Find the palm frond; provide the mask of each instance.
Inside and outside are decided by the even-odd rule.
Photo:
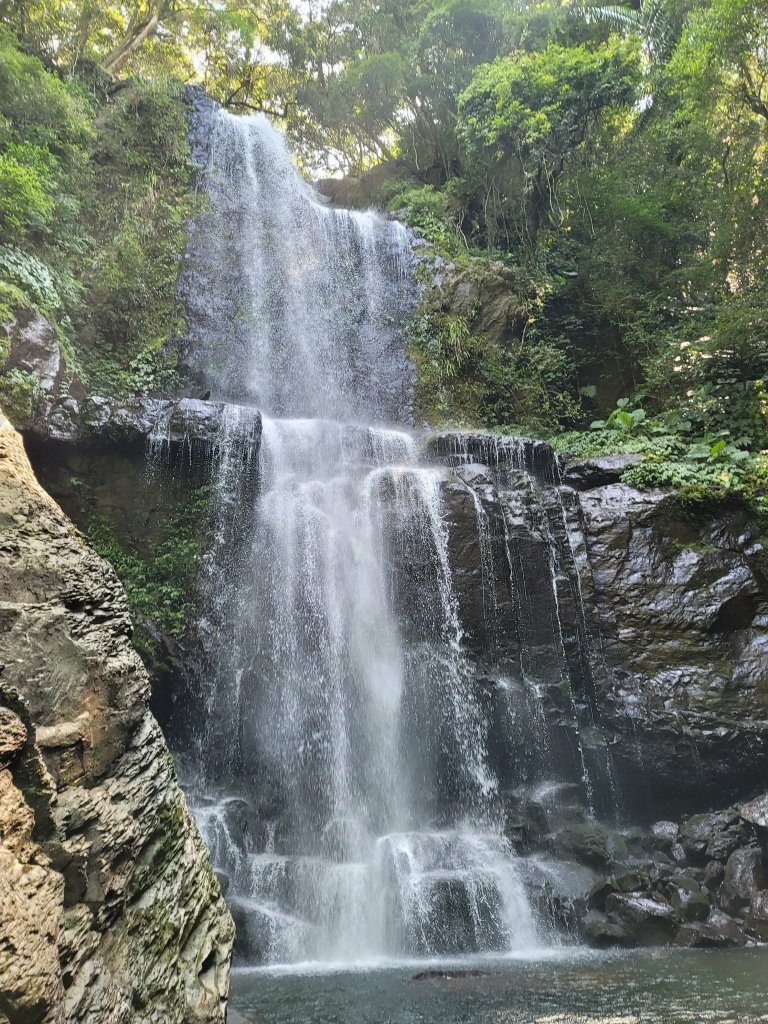
[[[575,15],[589,21],[606,23],[617,31],[641,35],[652,63],[659,64],[667,60],[680,37],[692,0],[643,0],[639,9],[623,4],[606,5],[596,0],[579,0],[571,9]]]

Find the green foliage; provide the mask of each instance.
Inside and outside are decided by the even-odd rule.
[[[474,318],[424,310],[415,320],[411,328],[409,354],[417,368],[417,389],[415,399],[417,415],[431,423],[516,429],[524,423],[529,431],[544,429],[574,412],[574,404],[568,389],[570,370],[566,353],[549,344],[531,340],[506,343],[491,338],[477,327]]]
[[[21,305],[38,309],[55,324],[68,361],[90,391],[121,397],[174,386],[175,357],[165,345],[181,328],[174,298],[180,256],[185,244],[183,222],[192,205],[186,110],[179,82],[159,76],[153,81],[137,79],[110,98],[100,95],[84,101],[82,85],[65,85],[36,59],[21,52],[7,33],[0,32],[0,229],[7,244],[0,245],[0,315],[6,324]]]
[[[54,186],[52,167],[53,162],[48,151],[39,147],[10,144],[0,156],[0,226],[8,238],[20,238],[30,231],[40,231],[48,225],[54,212],[55,204],[53,196]]]
[[[614,41],[591,49],[584,45],[566,47],[553,43],[535,53],[516,53],[479,68],[458,101],[459,134],[482,205],[481,227],[491,248],[503,238],[507,248],[517,246],[534,256],[543,240],[542,226],[561,215],[558,199],[560,182],[576,152],[586,141],[607,109],[630,106],[638,95],[639,69],[635,47]]]
[[[116,536],[108,521],[100,516],[92,516],[87,532],[89,541],[96,551],[113,565],[125,589],[135,627],[134,642],[144,657],[150,657],[154,644],[152,633],[157,630],[177,640],[184,636],[194,609],[194,587],[204,542],[206,512],[208,505],[208,489],[203,487],[196,490],[171,510],[166,520],[163,536],[150,542],[140,554],[136,549],[127,550]]]
[[[123,90],[103,114],[95,152],[101,168],[96,183],[101,201],[93,205],[88,222],[89,231],[100,243],[86,278],[86,299],[75,320],[83,374],[90,389],[120,396],[170,385],[174,360],[161,356],[162,345],[181,328],[174,300],[180,255],[185,243],[183,220],[191,211],[191,169],[188,156],[186,112],[178,84],[137,82],[129,89]]]
[[[0,408],[13,424],[23,424],[28,422],[32,413],[32,405],[37,381],[34,375],[17,369],[12,369],[0,375]]]
[[[573,8],[576,14],[581,14],[587,21],[604,22],[614,29],[635,34],[643,39],[649,58],[656,63],[661,63],[668,59],[679,39],[687,14],[695,4],[695,0],[642,0],[639,4],[629,3],[606,5],[599,0],[583,0]]]
[[[3,328],[12,322],[16,311],[28,306],[27,296],[16,286],[0,279],[0,366],[5,360],[9,352],[7,331]]]
[[[630,399],[622,398],[617,401],[616,407],[610,414],[606,420],[594,420],[590,425],[590,430],[617,429],[623,431],[632,431],[644,424],[646,417],[645,410],[639,407],[630,410]]]
[[[29,236],[37,237],[49,230],[56,217],[67,215],[60,191],[69,175],[75,173],[82,164],[89,132],[88,112],[77,91],[46,71],[40,61],[21,52],[10,34],[0,27],[0,231],[4,240],[18,242]]]
[[[13,247],[0,245],[0,278],[7,287],[15,289],[15,295],[25,296],[27,302],[46,312],[53,313],[61,307],[61,300],[50,268],[44,263],[32,254]]]
[[[466,242],[460,234],[456,221],[451,215],[449,197],[444,191],[440,192],[428,185],[395,182],[395,190],[388,202],[388,210],[399,213],[418,235],[446,256],[454,258],[464,256],[467,250]]]
[[[759,449],[766,435],[764,425],[759,424],[757,437],[747,433],[735,434],[727,427],[717,430],[718,420],[701,409],[709,395],[692,395],[687,408],[673,410],[660,417],[647,417],[641,406],[635,406],[627,399],[619,400],[617,407],[606,420],[593,422],[589,432],[574,431],[556,435],[552,440],[557,448],[582,457],[612,454],[641,453],[646,457],[623,474],[623,482],[641,489],[658,487],[679,489],[682,502],[716,502],[729,498],[737,498],[748,503],[754,510],[762,510],[768,499],[768,456]],[[745,411],[736,405],[732,416],[722,419],[733,427],[749,424],[749,417],[739,419]]]

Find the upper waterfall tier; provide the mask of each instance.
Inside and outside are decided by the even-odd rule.
[[[324,417],[371,422],[409,422],[412,371],[404,353],[403,321],[414,301],[414,285],[409,271],[413,258],[406,228],[373,213],[330,208],[301,177],[281,136],[264,116],[236,117],[216,107],[212,113],[202,175],[208,210],[193,227],[182,288],[188,323],[188,364],[194,376],[218,397],[254,404],[268,415],[280,417]]]

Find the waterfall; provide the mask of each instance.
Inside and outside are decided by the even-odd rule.
[[[502,661],[509,634],[534,636],[537,611],[524,607],[525,582],[511,595],[500,569],[516,566],[514,496],[556,482],[550,448],[518,440],[488,441],[484,460],[495,468],[474,472],[466,445],[440,439],[426,452],[409,431],[411,372],[405,353],[405,325],[415,302],[411,247],[404,226],[376,215],[329,208],[302,179],[280,136],[263,116],[238,118],[216,109],[210,116],[206,160],[201,172],[206,211],[192,227],[184,287],[188,318],[187,370],[217,399],[227,403],[212,461],[212,535],[203,571],[199,684],[206,705],[187,785],[238,926],[238,956],[248,964],[500,952],[535,948],[544,934],[527,894],[532,870],[510,841],[498,765],[504,760],[517,780],[541,781],[542,753],[550,748],[535,681],[496,673],[491,696],[467,635],[446,496],[455,487],[470,497],[481,578],[480,628],[489,636],[486,655]],[[504,464],[516,478],[500,521],[495,471]],[[258,459],[252,457],[255,408],[262,414]],[[537,748],[537,754],[511,744],[506,732]],[[504,735],[491,742],[494,714]]]
[[[367,213],[330,208],[300,177],[282,138],[265,116],[235,117],[217,109],[211,125],[208,158],[201,179],[209,212],[196,223],[187,258],[194,270],[184,289],[192,343],[189,368],[213,394],[251,403],[274,416],[328,417],[369,422],[392,422],[407,419],[412,372],[403,352],[401,327],[413,298],[412,255],[404,225]]]

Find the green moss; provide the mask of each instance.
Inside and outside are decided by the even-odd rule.
[[[18,427],[27,424],[31,418],[32,408],[36,385],[36,379],[34,375],[24,371],[13,369],[0,375],[0,407],[13,424]]]
[[[103,516],[92,515],[87,531],[88,539],[96,551],[113,565],[125,589],[135,627],[134,643],[146,662],[151,663],[156,645],[156,631],[179,641],[184,636],[194,609],[194,591],[205,534],[205,514],[208,507],[208,487],[201,487],[177,504],[167,517],[162,537],[153,541],[141,553],[134,547],[128,550],[117,538],[111,526]]]

